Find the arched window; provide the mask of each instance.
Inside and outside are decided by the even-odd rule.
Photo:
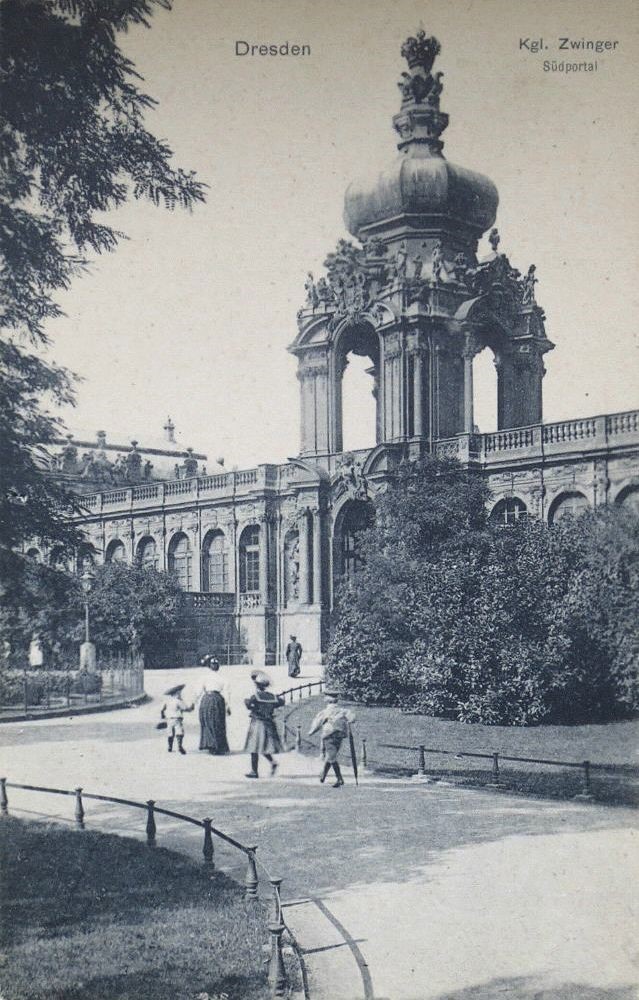
[[[215,530],[210,532],[205,536],[202,553],[202,586],[204,591],[222,593],[227,592],[229,584],[228,573],[228,554],[225,537],[221,530]]]
[[[624,509],[624,510],[639,514],[639,486],[630,486],[622,491],[616,499],[616,504]]]
[[[516,497],[510,497],[499,500],[490,513],[490,521],[501,526],[507,526],[512,525],[526,518],[528,514],[527,508],[524,502]]]
[[[191,590],[191,552],[188,537],[181,532],[173,536],[169,545],[168,556],[168,567],[169,571],[176,579],[181,588],[186,591]]]
[[[380,356],[379,336],[372,327],[367,325],[351,326],[341,336],[336,356],[335,378],[335,396],[337,412],[337,451],[343,451],[374,446],[380,439],[380,411],[378,395]]]
[[[240,539],[240,593],[254,593],[260,591],[260,575],[259,571],[260,555],[260,530],[258,526],[254,525],[244,529]]]
[[[124,562],[126,558],[126,552],[124,544],[120,539],[115,539],[111,541],[107,547],[105,555],[105,562],[109,563]]]
[[[151,536],[145,536],[139,542],[137,548],[137,560],[140,566],[144,568],[157,568],[158,562],[157,544]]]
[[[337,559],[339,573],[347,579],[351,579],[364,563],[361,555],[360,538],[361,532],[372,525],[374,516],[371,504],[366,502],[353,500],[348,502],[341,511],[337,524],[337,540],[338,544]]]
[[[554,502],[551,508],[549,520],[550,524],[557,523],[565,518],[574,517],[578,516],[590,507],[587,499],[583,494],[576,492],[567,493],[560,495]]]
[[[26,553],[26,557],[38,563],[42,561],[42,556],[40,550],[36,547],[30,547]]]
[[[495,356],[491,348],[486,348],[478,353],[472,360],[473,423],[479,432],[488,433],[496,431],[498,427],[498,376]]]

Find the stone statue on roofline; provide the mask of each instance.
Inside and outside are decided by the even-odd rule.
[[[526,305],[535,304],[535,286],[538,282],[535,276],[536,270],[536,265],[530,265],[527,273],[522,280],[523,289],[522,304]]]

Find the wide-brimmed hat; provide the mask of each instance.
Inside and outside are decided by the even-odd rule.
[[[254,670],[251,674],[251,678],[255,684],[261,687],[266,687],[271,684],[271,680],[266,673],[260,670]]]
[[[183,683],[176,685],[165,691],[165,695],[170,696],[177,695],[183,690],[186,685]]]
[[[339,699],[341,696],[341,692],[334,688],[330,688],[324,690],[325,697],[330,698],[335,698]]]

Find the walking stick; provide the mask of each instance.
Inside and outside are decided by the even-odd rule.
[[[354,740],[350,723],[348,725],[348,732],[350,751],[352,764],[356,786],[358,786],[358,774],[357,757],[355,747]]]

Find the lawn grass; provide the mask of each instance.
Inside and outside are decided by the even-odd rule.
[[[398,777],[417,773],[418,751],[390,749],[383,744],[400,744],[412,747],[424,746],[453,752],[472,751],[572,762],[591,761],[591,790],[595,800],[610,804],[639,806],[639,766],[636,759],[639,746],[639,720],[593,725],[565,726],[507,727],[463,723],[404,713],[394,708],[349,705],[357,717],[353,729],[359,757],[362,737],[366,739],[369,770],[374,772]],[[500,761],[500,780],[505,791],[556,798],[571,798],[582,791],[583,773],[582,768],[564,768]],[[426,773],[437,780],[449,780],[457,784],[486,785],[492,781],[491,760],[426,753]],[[299,724],[304,737],[302,751],[314,754],[318,752],[319,737],[306,738],[311,719],[324,703],[320,695],[292,705],[285,719],[290,732]],[[594,764],[609,765],[600,771]],[[349,757],[343,750],[342,759]]]
[[[266,982],[263,947],[268,937],[267,918],[261,903],[245,901],[241,887],[224,875],[168,850],[147,848],[145,844],[120,837],[3,817],[0,823],[0,879],[2,959],[0,965],[0,995],[6,1000],[193,1000],[200,994],[237,1000],[266,1000],[270,995]]]

